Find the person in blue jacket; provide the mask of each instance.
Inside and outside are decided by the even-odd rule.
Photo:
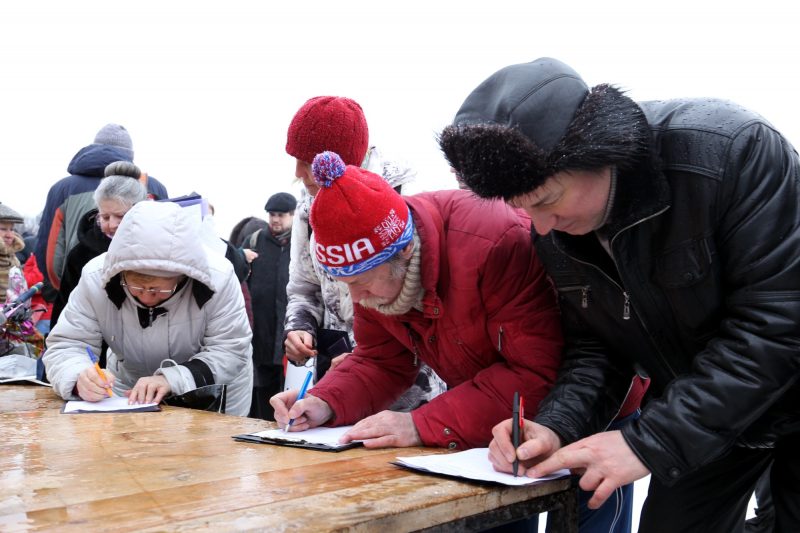
[[[35,251],[38,265],[44,276],[46,288],[42,293],[49,302],[54,300],[65,268],[67,255],[78,241],[78,226],[81,219],[89,210],[96,208],[92,194],[103,178],[106,166],[117,161],[133,161],[134,154],[131,138],[125,127],[118,124],[110,123],[101,128],[96,135],[93,143],[80,149],[68,164],[69,176],[63,178],[52,185],[48,193],[39,228]],[[155,200],[168,198],[167,188],[156,179],[143,174],[141,178],[145,183],[149,198]]]

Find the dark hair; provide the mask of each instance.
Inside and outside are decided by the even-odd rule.
[[[242,246],[246,237],[258,230],[268,227],[268,223],[264,220],[254,216],[250,216],[241,220],[234,226],[228,239],[232,246],[237,247],[237,248]]]

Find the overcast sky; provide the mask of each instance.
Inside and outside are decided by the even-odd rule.
[[[1,201],[28,215],[41,211],[49,185],[66,175],[66,166],[77,150],[91,142],[98,128],[111,121],[125,125],[133,137],[136,163],[166,184],[172,197],[197,190],[216,206],[216,226],[223,237],[241,217],[262,215],[267,196],[282,190],[298,193],[293,161],[285,152],[285,133],[292,115],[306,99],[319,95],[347,95],[362,104],[369,122],[371,142],[393,158],[406,161],[419,172],[410,192],[454,187],[453,179],[436,145],[435,136],[450,120],[469,91],[498,68],[548,55],[563,60],[581,73],[590,85],[606,82],[620,85],[636,100],[696,96],[716,96],[735,100],[761,113],[800,146],[800,8],[796,2],[647,1],[579,2],[503,1],[480,2],[481,8],[465,8],[473,2],[451,1],[355,2],[287,1],[48,1],[3,3],[0,12],[0,162],[3,171]]]

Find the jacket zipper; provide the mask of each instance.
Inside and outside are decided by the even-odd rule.
[[[414,367],[418,366],[418,359],[419,357],[418,352],[418,348],[412,332],[411,328],[408,323],[405,323],[409,337],[412,348],[412,352],[414,356],[413,361],[413,365]]]
[[[568,286],[559,288],[557,292],[564,292],[581,291],[581,306],[584,310],[588,308],[588,297],[590,289],[590,285],[583,285],[581,286]]]
[[[579,263],[590,267],[596,270],[612,284],[618,288],[622,293],[624,298],[622,319],[625,320],[630,320],[630,297],[623,287],[596,265],[576,258],[565,252],[563,249],[559,248],[562,253],[571,259]],[[615,240],[619,235],[635,226],[660,215],[668,210],[669,206],[651,215],[641,219],[623,228],[612,237],[609,242],[609,248],[613,251],[613,244]],[[660,360],[674,377],[678,375],[663,355],[657,343],[653,342]],[[652,341],[653,337],[643,319],[640,318],[640,324]],[[616,259],[612,256],[612,259],[616,265]]]
[[[616,265],[616,259],[613,258],[613,245],[617,237],[626,231],[648,220],[655,218],[668,210],[669,205],[661,210],[637,221],[619,230],[609,241],[609,248],[612,253],[612,258]],[[656,347],[656,352],[661,360],[673,377],[677,377],[677,374],[672,367],[667,359],[663,355],[660,348],[657,343],[653,342]],[[627,291],[622,291],[625,299],[623,309],[623,319],[626,320],[630,319],[630,298]],[[653,337],[643,319],[640,315],[640,324],[652,341]],[[622,276],[621,271],[619,276]]]
[[[502,353],[502,341],[503,333],[504,333],[502,325],[500,325],[498,333],[498,337],[497,348],[498,352]]]
[[[153,322],[153,316],[154,310],[151,306],[149,309],[148,307],[149,321],[149,326],[152,326]]]
[[[629,320],[630,318],[630,299],[629,295],[627,291],[623,291],[624,300],[623,307],[623,320]]]

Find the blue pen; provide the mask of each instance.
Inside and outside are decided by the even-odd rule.
[[[92,350],[90,346],[86,345],[86,350],[97,372],[103,381],[107,381],[106,375],[103,371],[99,366],[98,359]],[[106,391],[109,397],[113,397],[113,393],[111,388],[106,387]]]
[[[304,381],[299,393],[296,399],[295,403],[303,399],[305,395],[313,374],[313,370],[309,370]],[[290,428],[294,421],[294,419],[290,419],[286,426],[284,431],[288,432]]]

